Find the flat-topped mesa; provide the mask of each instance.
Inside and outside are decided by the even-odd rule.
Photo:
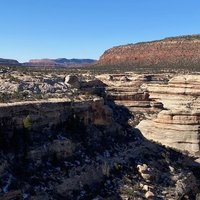
[[[139,67],[142,66],[152,66],[175,67],[175,68],[179,67],[183,68],[184,67],[189,68],[189,66],[198,66],[200,62],[200,35],[192,35],[190,36],[174,37],[168,38],[161,40],[149,42],[145,42],[125,45],[114,47],[104,52],[97,63],[97,65],[122,65],[124,66],[131,65]]]
[[[200,156],[199,132],[200,126],[200,100],[199,96],[200,92],[200,75],[179,75],[181,76],[176,76],[169,81],[168,84],[162,85],[153,85],[151,84],[146,87],[149,92],[150,98],[163,103],[163,105],[166,110],[161,111],[158,115],[156,119],[152,120],[145,120],[141,122],[137,127],[141,130],[142,134],[149,139],[161,142],[162,144],[182,150],[186,150],[194,155]]]

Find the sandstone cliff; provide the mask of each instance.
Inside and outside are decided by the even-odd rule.
[[[147,74],[147,75],[131,73],[124,74],[109,74],[99,75],[95,77],[99,79],[106,84],[106,89],[107,99],[110,99],[115,102],[115,104],[128,108],[133,117],[130,121],[133,125],[137,125],[142,119],[151,118],[161,111],[163,107],[162,103],[154,100],[149,97],[149,93],[146,89],[146,85],[150,85],[148,84],[155,85],[162,84],[168,81],[167,75],[163,75],[159,74],[153,75]]]
[[[132,114],[132,118],[128,121],[133,127],[139,123],[137,127],[147,139],[151,139],[162,143],[167,146],[173,147],[182,151],[187,151],[190,153],[199,157],[200,148],[199,141],[200,115],[200,102],[199,98],[200,88],[200,75],[178,75],[162,74],[146,75],[130,73],[124,74],[112,74],[95,76],[107,84],[106,88],[107,98],[113,100],[117,105],[126,106]]]
[[[153,99],[159,102],[162,102],[165,110],[161,111],[155,119],[142,121],[138,126],[139,130],[140,129],[146,138],[158,141],[165,145],[188,151],[194,155],[200,155],[199,135],[200,121],[200,103],[199,99],[200,85],[200,75],[179,75],[169,80],[168,84],[157,84],[153,85],[151,84],[146,87],[148,91],[151,99]]]
[[[125,45],[114,47],[108,50],[102,55],[96,65],[105,65],[109,67],[109,65],[125,66],[129,65],[133,67],[153,66],[158,68],[159,67],[166,67],[183,68],[198,67],[200,60],[200,35],[193,35],[189,36],[175,37],[168,38],[161,40],[149,42],[145,42]]]

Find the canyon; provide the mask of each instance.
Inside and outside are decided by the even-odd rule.
[[[75,200],[84,200],[88,199],[97,200],[107,200],[180,199],[200,199],[200,139],[199,135],[200,125],[200,84],[199,63],[200,35],[195,35],[166,38],[162,40],[125,45],[112,48],[106,51],[97,62],[89,59],[34,59],[27,63],[21,64],[14,60],[0,59],[0,178],[0,199],[5,200],[62,200],[66,199]],[[73,65],[74,68],[67,68]]]
[[[126,74],[111,74],[106,76],[102,75],[98,76],[103,82],[107,84],[107,88],[108,96],[114,100],[116,104],[126,106],[134,117],[131,121],[142,133],[146,138],[154,140],[163,144],[183,151],[187,151],[195,156],[199,157],[199,129],[200,125],[199,116],[199,105],[200,79],[200,75],[171,75],[167,74],[145,75],[137,75],[133,73],[128,73]]]
[[[198,101],[199,85],[199,75],[173,74],[145,74],[131,72],[114,74],[102,74],[96,75],[84,72],[76,75],[69,73],[65,74],[61,71],[40,73],[44,71],[28,71],[12,70],[8,68],[0,74],[1,89],[0,118],[0,144],[1,152],[0,177],[0,198],[4,200],[19,199],[87,199],[176,199],[182,196],[192,199],[199,195],[199,166],[198,162],[199,154],[199,139],[198,135],[199,119],[199,105]]]

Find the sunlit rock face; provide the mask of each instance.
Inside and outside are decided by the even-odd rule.
[[[146,138],[161,142],[162,144],[183,150],[189,151],[190,153],[198,155],[200,149],[199,140],[200,118],[200,100],[199,96],[200,92],[200,75],[179,75],[171,79],[168,84],[162,85],[148,85],[147,89],[151,98],[157,101],[162,102],[165,109],[158,114],[156,119],[152,120],[145,120],[139,123],[138,127]]]
[[[167,75],[159,75],[161,74],[153,75],[145,75],[130,73],[124,74],[106,74],[97,76],[95,77],[99,79],[106,84],[106,91],[107,99],[112,101],[116,104],[120,106],[125,106],[130,112],[133,116],[132,123],[135,125],[139,123],[142,119],[151,118],[163,109],[162,103],[151,99],[147,90],[147,85],[152,84],[152,85],[157,84],[162,84],[168,81]]]
[[[99,65],[105,65],[109,67],[110,65],[133,66],[132,68],[144,66],[153,66],[156,68],[164,66],[167,67],[184,67],[188,68],[190,66],[198,66],[200,61],[200,35],[190,35],[192,36],[187,36],[167,38],[166,39],[149,42],[143,42],[135,44],[131,44],[114,47],[105,51],[103,55],[102,55],[97,63]]]
[[[200,113],[200,100],[199,96],[200,92],[200,75],[170,75],[165,74],[145,75],[129,73],[125,74],[108,74],[96,76],[96,77],[106,84],[106,90],[107,98],[115,102],[115,104],[127,107],[134,117],[130,121],[132,126],[139,124],[137,127],[147,139],[151,139],[160,142],[165,145],[179,149],[183,151],[187,151],[198,156],[200,144],[199,143]]]

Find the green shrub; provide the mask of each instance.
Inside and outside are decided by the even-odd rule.
[[[23,127],[26,129],[30,130],[32,128],[32,124],[33,122],[31,117],[30,116],[29,114],[28,116],[23,119]]]

